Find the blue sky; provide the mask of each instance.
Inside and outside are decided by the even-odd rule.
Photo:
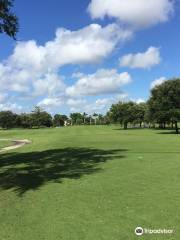
[[[77,111],[91,113],[96,112],[105,113],[111,104],[120,100],[124,101],[131,100],[138,102],[147,100],[152,87],[170,78],[180,76],[180,57],[179,44],[180,40],[179,15],[180,5],[179,1],[163,0],[148,0],[133,0],[78,0],[74,1],[66,0],[45,0],[32,1],[14,0],[14,11],[19,18],[20,27],[16,42],[4,35],[0,35],[1,48],[0,55],[0,110],[11,110],[17,112],[31,111],[34,105],[38,105],[52,113],[62,113],[67,114]]]

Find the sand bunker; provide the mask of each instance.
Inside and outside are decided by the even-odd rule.
[[[30,144],[31,142],[31,141],[27,139],[19,140],[5,139],[0,139],[0,141],[7,141],[5,140],[13,142],[12,143],[12,145],[7,147],[2,148],[0,151],[1,152],[7,151],[22,147],[23,146],[27,144]]]

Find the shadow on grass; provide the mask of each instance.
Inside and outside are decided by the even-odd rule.
[[[126,128],[128,129],[120,128],[114,128],[112,129],[118,131],[122,131],[126,132],[128,130],[133,130],[131,131],[136,130],[145,130],[150,128]]]
[[[142,130],[147,130],[162,131],[157,133],[158,134],[166,134],[164,135],[169,134],[173,134],[178,135],[175,130],[172,130],[172,128],[167,129],[169,128],[164,129],[160,128],[129,128],[125,129],[121,128],[116,128],[112,130],[121,131],[127,132],[125,131],[129,130],[131,131],[135,130],[139,130],[137,131]],[[179,130],[179,135],[180,133],[180,128]]]
[[[160,134],[169,135],[167,134],[171,135],[169,134],[173,135],[172,134],[178,135],[175,130],[171,131],[164,130],[164,132],[162,131],[163,132],[159,132],[156,134]]]
[[[21,196],[28,190],[35,190],[45,184],[49,182],[54,182],[61,183],[64,178],[74,179],[78,179],[84,175],[88,174],[92,174],[102,170],[100,163],[117,158],[121,158],[125,157],[119,154],[128,150],[103,150],[87,148],[65,148],[63,149],[56,149],[43,151],[39,152],[17,153],[10,153],[0,154],[0,188],[5,189],[12,189],[16,192]]]

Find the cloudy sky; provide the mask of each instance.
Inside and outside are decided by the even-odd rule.
[[[180,4],[179,0],[99,0],[33,0],[29,1],[15,0],[14,10],[19,18],[20,28],[16,42],[4,35],[0,34],[0,111],[9,109],[15,112],[31,111],[34,105],[38,105],[50,112],[68,114],[75,111],[86,112],[90,114],[94,112],[103,113],[108,109],[111,104],[120,100],[132,100],[138,102],[148,100],[150,89],[169,78],[180,76],[180,53],[179,49],[180,35]]]

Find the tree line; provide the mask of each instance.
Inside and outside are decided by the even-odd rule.
[[[10,111],[0,111],[0,127],[5,129],[10,128],[17,127],[28,128],[53,127],[58,127],[66,125],[98,125],[114,123],[117,124],[121,124],[124,129],[126,129],[129,127],[149,127],[153,128],[158,124],[158,128],[163,128],[170,127],[175,129],[178,134],[178,123],[180,120],[180,79],[171,79],[152,89],[149,100],[145,103],[136,103],[131,101],[127,102],[120,102],[113,104],[110,109],[105,115],[94,113],[93,115],[89,115],[86,113],[71,113],[69,117],[65,115],[60,114],[56,114],[52,117],[50,114],[39,107],[35,107],[33,111],[29,113],[16,114]]]
[[[78,113],[71,113],[69,117],[65,115],[60,114],[56,114],[53,116],[38,106],[37,105],[31,113],[26,113],[18,114],[14,113],[11,111],[1,111],[0,114],[0,127],[4,129],[17,128],[32,128],[53,127],[59,127],[67,125],[80,125],[85,124],[89,125],[94,124],[107,124],[107,122],[106,117],[100,114],[98,114],[94,113],[92,116],[85,113],[82,114],[77,112]]]
[[[124,129],[127,129],[128,125],[134,125],[139,124],[140,128],[144,124],[145,126],[154,127],[158,124],[160,128],[166,128],[167,126],[175,129],[178,134],[178,123],[180,120],[180,79],[173,79],[164,82],[160,85],[155,87],[151,90],[151,94],[149,100],[145,103],[137,104],[133,102],[128,102],[124,103],[120,102],[111,106],[110,111],[106,114],[108,114],[110,119],[115,123],[119,123],[123,125]]]

